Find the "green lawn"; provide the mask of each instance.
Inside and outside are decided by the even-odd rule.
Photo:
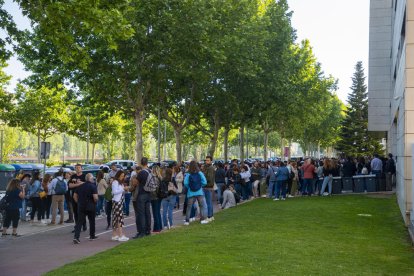
[[[365,275],[414,275],[414,252],[410,242],[394,197],[378,198],[361,195],[359,196],[344,196],[300,198],[276,202],[266,199],[259,199],[217,214],[213,223],[207,225],[193,224],[187,227],[180,227],[163,234],[128,242],[117,247],[89,258],[65,266],[48,274],[55,275],[99,275],[115,274],[132,275],[189,275],[193,274],[214,275]],[[372,216],[358,216],[358,214],[369,214]]]

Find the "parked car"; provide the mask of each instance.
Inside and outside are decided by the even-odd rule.
[[[136,162],[132,160],[113,160],[109,162],[105,165],[111,166],[114,163],[121,166],[121,169],[125,169],[124,170],[129,168],[137,164],[136,163]]]
[[[54,174],[58,172],[61,169],[63,169],[64,172],[70,172],[74,171],[69,168],[65,167],[50,167],[52,168],[47,168],[44,174],[48,174],[54,176]]]

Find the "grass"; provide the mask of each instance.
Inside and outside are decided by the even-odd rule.
[[[266,199],[259,199],[216,214],[214,223],[206,225],[194,224],[188,227],[180,227],[163,234],[128,242],[107,251],[52,271],[47,275],[116,275],[189,275],[193,274],[212,275],[402,275],[414,275],[414,253],[397,207],[395,197],[385,198],[377,198],[362,195],[358,196],[347,196],[300,198],[276,202]],[[358,216],[358,214],[369,214],[372,216]]]

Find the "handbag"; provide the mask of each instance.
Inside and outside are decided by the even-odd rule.
[[[40,199],[46,198],[47,197],[47,193],[45,191],[41,191],[40,193],[39,191],[39,195]]]

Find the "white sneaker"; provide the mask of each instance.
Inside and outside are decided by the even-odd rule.
[[[274,201],[279,201],[281,199],[277,198],[274,198]]]
[[[210,222],[206,219],[203,220],[199,223],[203,224],[207,224]]]
[[[215,220],[214,217],[211,217],[207,219],[209,220],[207,221],[211,222]]]
[[[194,222],[196,220],[194,216],[193,218],[190,218],[190,222]]]
[[[127,241],[130,239],[128,237],[124,236],[121,237],[120,238],[119,236],[118,241],[123,242]]]
[[[289,194],[288,197],[289,198],[293,198],[294,196]]]
[[[187,226],[191,223],[188,222],[184,222],[184,225]]]
[[[114,241],[118,241],[119,240],[119,236],[112,236],[111,240]]]
[[[282,198],[283,201],[287,199],[286,198]]]

